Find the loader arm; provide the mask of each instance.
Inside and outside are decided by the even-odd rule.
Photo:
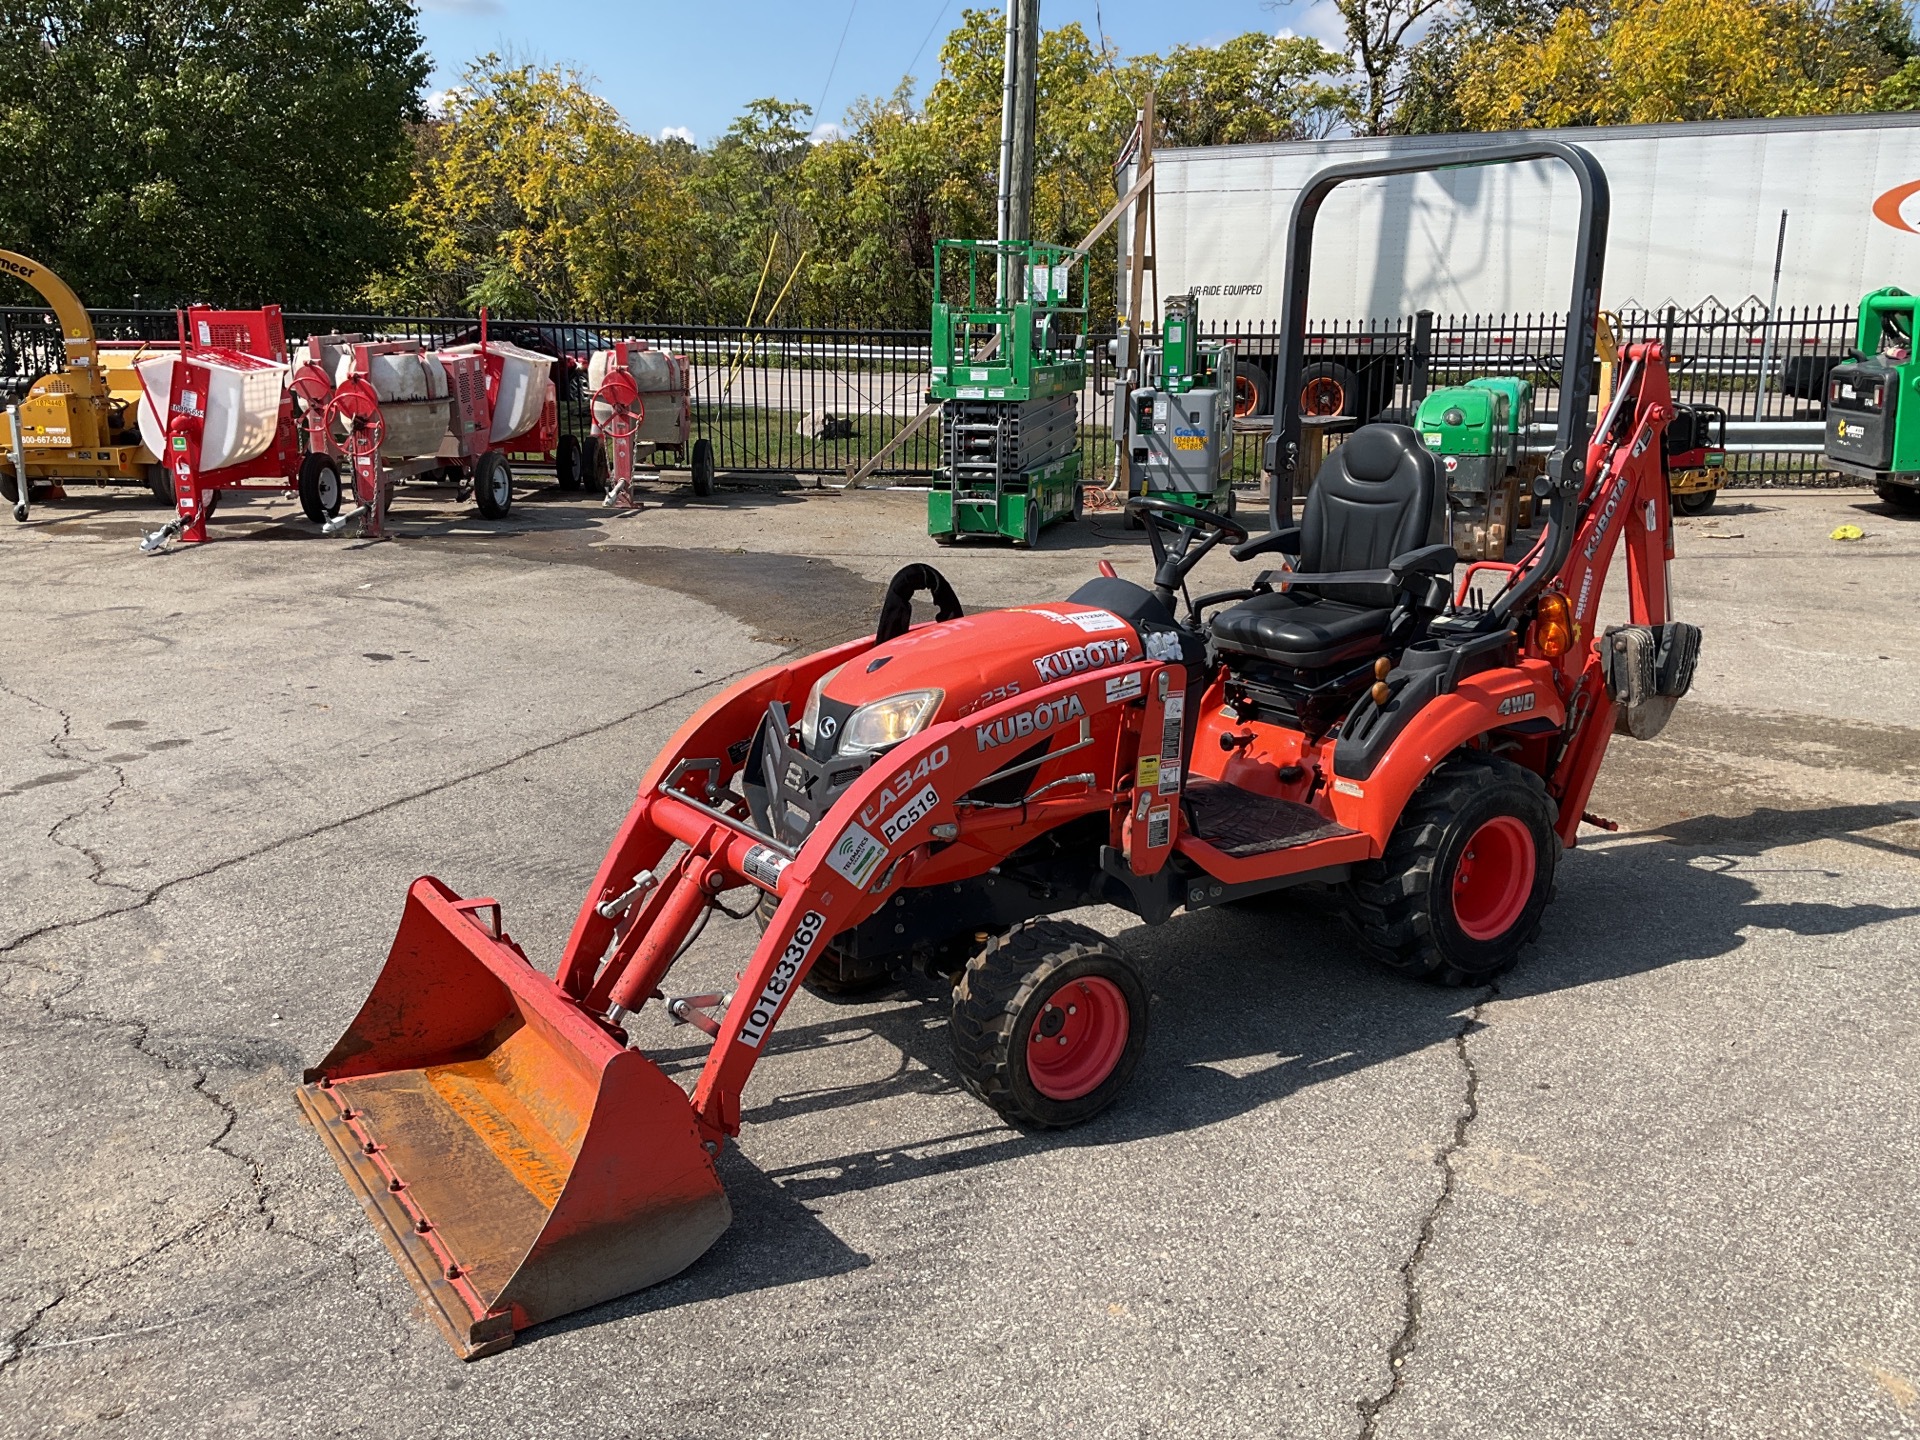
[[[1091,813],[1113,811],[1112,840],[1138,875],[1163,867],[1175,840],[1184,670],[1155,661],[1142,661],[1051,684],[928,729],[887,752],[850,786],[800,846],[789,847],[754,827],[737,795],[707,769],[718,738],[744,733],[737,725],[757,699],[791,689],[802,676],[755,677],[696,717],[653,770],[601,873],[600,890],[624,886],[632,862],[662,855],[675,840],[685,847],[633,904],[631,924],[609,926],[598,908],[585,909],[563,969],[563,986],[589,1014],[619,1023],[661,994],[664,978],[716,894],[748,884],[777,899],[777,909],[731,993],[718,1007],[715,1039],[693,1097],[694,1118],[713,1147],[739,1131],[741,1092],[787,1002],[830,939],[871,916],[945,853],[973,851],[981,874],[1003,857],[1004,806],[974,800],[973,793],[1005,772],[1019,746],[999,735],[1049,733],[1054,737],[1029,799],[1017,805],[1027,826],[1044,830]],[[1142,734],[1176,758],[1157,767],[1151,796],[1130,804]],[[842,656],[831,651],[806,663],[807,679]]]

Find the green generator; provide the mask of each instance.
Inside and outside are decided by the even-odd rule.
[[[951,544],[966,536],[1003,537],[1031,549],[1048,523],[1081,514],[1081,458],[1078,406],[1085,379],[1086,258],[1061,246],[944,239],[936,243],[929,401],[941,403],[941,457],[928,500],[928,530],[938,544]]]
[[[1827,464],[1836,471],[1870,482],[1886,504],[1909,513],[1920,512],[1920,361],[1914,354],[1915,321],[1920,299],[1896,287],[1886,287],[1863,297],[1858,312],[1855,360],[1834,367],[1827,380],[1824,451]]]
[[[1502,559],[1518,525],[1518,460],[1526,421],[1516,416],[1516,409],[1530,419],[1533,392],[1529,382],[1506,377],[1490,377],[1432,391],[1420,402],[1414,423],[1424,445],[1439,458],[1447,478],[1449,542],[1466,559]]]
[[[1233,456],[1232,429],[1235,382],[1233,346],[1202,343],[1198,337],[1198,297],[1189,293],[1168,299],[1159,344],[1142,349],[1138,385],[1129,392],[1124,429],[1129,495],[1156,498],[1204,509],[1218,508],[1231,517],[1234,511],[1233,493],[1228,478]]]

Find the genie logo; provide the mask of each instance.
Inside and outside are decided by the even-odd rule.
[[[1070,695],[1059,699],[1042,703],[1031,710],[997,720],[976,730],[977,750],[985,751],[1011,741],[1047,731],[1056,726],[1084,716],[1084,707],[1078,695]]]
[[[1076,645],[1035,659],[1033,663],[1042,683],[1062,680],[1088,670],[1123,663],[1131,657],[1130,643],[1125,639],[1092,640],[1083,645]]]

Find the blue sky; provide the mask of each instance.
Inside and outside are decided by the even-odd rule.
[[[683,128],[700,144],[715,138],[749,100],[770,95],[817,107],[819,120],[837,120],[857,96],[889,93],[907,72],[918,76],[920,95],[937,75],[939,46],[969,0],[834,0],[682,0],[678,3],[564,0],[421,0],[423,30],[436,67],[431,88],[451,86],[468,59],[491,50],[546,62],[569,62],[596,77],[596,89],[618,107],[630,125],[651,134]],[[1210,0],[1198,5],[1171,0],[1041,0],[1041,23],[1048,29],[1076,21],[1094,35],[1097,9],[1108,36],[1127,54],[1222,40],[1248,30],[1291,30],[1332,40],[1338,30],[1328,0],[1298,0],[1282,10],[1269,10],[1258,0]],[[975,8],[1004,8],[1001,4],[970,0]]]

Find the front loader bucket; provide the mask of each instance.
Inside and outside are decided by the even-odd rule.
[[[352,1027],[295,1093],[362,1205],[456,1351],[469,1360],[509,1346],[517,1330],[665,1280],[698,1258],[727,1227],[731,1212],[684,1092],[651,1062],[606,1032],[499,932],[499,908],[491,901],[463,902],[436,879],[415,881],[388,960]]]

